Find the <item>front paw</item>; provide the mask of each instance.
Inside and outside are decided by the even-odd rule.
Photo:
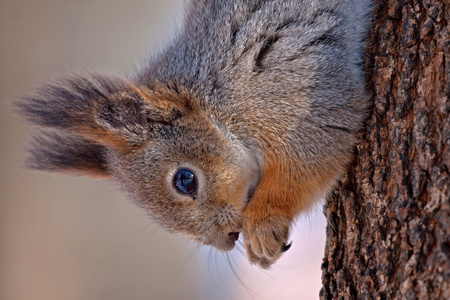
[[[289,230],[291,222],[290,218],[284,216],[272,215],[266,216],[244,215],[243,225],[244,243],[245,244],[249,260],[252,264],[256,264],[265,269],[269,268],[283,253],[289,249],[290,244],[287,244],[289,234]]]

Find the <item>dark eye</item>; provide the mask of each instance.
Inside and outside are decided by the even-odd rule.
[[[174,177],[174,185],[179,192],[183,194],[190,195],[194,197],[196,195],[197,191],[197,181],[193,172],[189,170],[185,169],[182,169],[178,170]]]

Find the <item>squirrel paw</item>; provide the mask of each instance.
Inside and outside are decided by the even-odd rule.
[[[258,264],[262,269],[267,269],[285,252],[290,248],[291,243],[287,243],[291,221],[288,217],[270,215],[268,216],[256,218],[252,217],[244,218],[243,227],[244,240],[249,260],[253,264]]]

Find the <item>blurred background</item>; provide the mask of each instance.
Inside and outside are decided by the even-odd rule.
[[[325,221],[320,206],[299,220],[292,236],[293,246],[269,272],[248,264],[243,248],[233,250],[228,256],[168,234],[154,223],[125,197],[112,182],[27,170],[21,167],[26,139],[34,133],[11,114],[10,102],[56,75],[73,71],[94,71],[111,73],[128,74],[143,60],[170,39],[182,22],[184,1],[166,0],[87,0],[69,1],[47,0],[0,0],[0,300],[39,299],[157,299],[317,299],[321,284],[321,260],[323,256],[325,235]]]

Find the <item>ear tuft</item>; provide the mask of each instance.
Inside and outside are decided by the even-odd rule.
[[[88,125],[92,126],[87,119],[95,108],[96,102],[107,99],[111,95],[118,93],[127,88],[130,84],[125,80],[119,77],[108,76],[97,74],[90,74],[87,76],[69,75],[50,82],[42,87],[33,95],[22,98],[22,101],[16,102],[17,112],[30,122],[39,126],[63,129],[78,127],[82,125]]]
[[[27,167],[35,169],[75,174],[86,175],[94,177],[109,177],[110,173],[108,169],[107,160],[107,150],[105,147],[86,140],[80,137],[59,132],[46,132],[42,131],[35,135],[28,150],[28,156],[25,163]]]

